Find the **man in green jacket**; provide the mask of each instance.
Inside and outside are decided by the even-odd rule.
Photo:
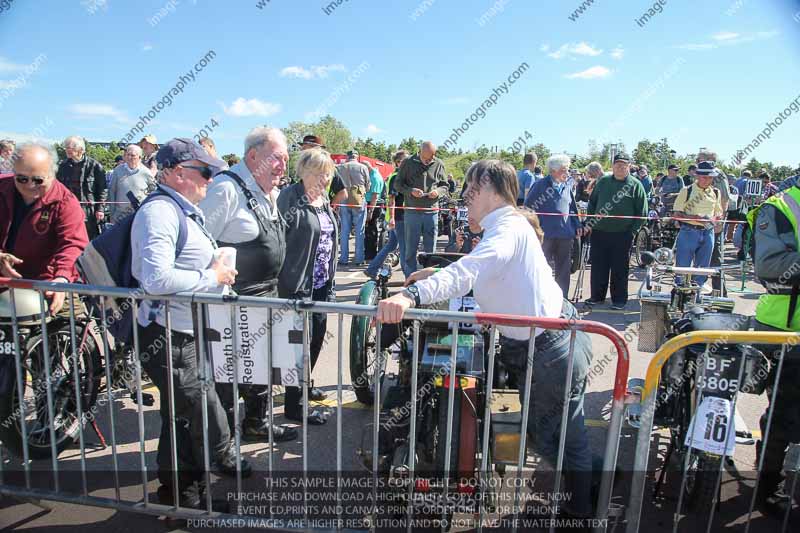
[[[437,147],[432,141],[424,141],[421,146],[419,153],[406,160],[400,168],[395,183],[396,192],[404,195],[405,205],[408,209],[405,215],[406,264],[412,272],[418,270],[417,252],[420,239],[422,237],[424,252],[433,253],[437,236],[438,208],[439,199],[444,198],[449,194],[443,161],[435,157]]]
[[[646,194],[640,181],[630,175],[630,160],[626,154],[618,154],[613,161],[613,173],[599,179],[589,199],[588,214],[593,215],[587,223],[586,228],[591,234],[591,296],[586,302],[589,306],[604,303],[609,286],[610,274],[611,309],[624,309],[627,303],[628,293],[629,257],[634,235],[644,223],[647,212],[647,203]],[[641,218],[606,218],[618,216],[639,217]]]

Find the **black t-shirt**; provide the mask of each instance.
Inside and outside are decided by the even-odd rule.
[[[339,173],[338,169],[335,169],[334,175],[332,179],[329,194],[329,199],[332,200],[335,196],[337,194],[345,188],[344,183]]]
[[[34,203],[27,205],[22,197],[15,188],[14,195],[14,203],[12,220],[7,239],[5,248],[9,253],[13,253],[15,248],[16,240],[19,230],[24,220],[33,207]]]
[[[403,209],[404,205],[404,196],[397,191],[395,185],[397,179],[396,175],[391,181],[388,193],[390,195],[395,195],[395,221],[400,221],[404,220],[405,209]]]
[[[693,179],[691,175],[688,174],[683,177],[684,186],[686,187],[690,186],[693,182]]]

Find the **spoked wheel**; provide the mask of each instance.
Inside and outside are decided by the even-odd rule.
[[[79,350],[78,357],[73,357],[69,327],[48,332],[48,345],[50,369],[50,384],[53,401],[53,415],[56,450],[57,454],[67,448],[78,438],[79,426],[75,389],[75,365],[78,364],[81,404],[84,415],[88,416],[97,399],[101,355],[93,339],[88,334],[81,347],[83,328],[78,327],[76,333]],[[24,416],[30,458],[35,459],[49,458],[51,454],[50,420],[47,405],[47,384],[42,335],[37,335],[29,339],[21,361],[23,384],[23,406],[20,407],[16,376],[10,394],[0,400],[0,417],[9,424],[0,424],[0,438],[18,458],[23,456],[22,424],[21,420]]]
[[[650,239],[649,230],[645,227],[641,227],[634,238],[633,245],[631,249],[631,265],[638,267],[644,267],[641,261],[641,253],[650,250]]]
[[[386,352],[387,345],[382,343],[382,353],[380,357],[377,351],[377,327],[373,317],[363,316],[356,316],[352,319],[350,346],[350,366],[351,382],[357,398],[361,403],[372,405],[374,399],[375,379],[380,379],[385,370],[387,357]],[[362,288],[357,301],[358,304],[373,306],[377,304],[379,297],[379,290],[374,281],[368,281]]]
[[[717,480],[719,476],[722,457],[704,453],[692,451],[687,476],[686,491],[684,497],[690,511],[698,513],[703,512],[707,513],[712,507],[713,501],[718,491]]]

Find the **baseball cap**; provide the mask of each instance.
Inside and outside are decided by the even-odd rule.
[[[624,153],[620,153],[615,155],[613,163],[620,161],[628,163],[630,162],[630,159],[628,155]]]
[[[119,162],[124,160],[124,157],[121,155],[117,155],[115,158],[115,162]]]
[[[679,169],[678,165],[674,164],[672,164],[668,166],[668,170],[679,170]]]
[[[143,140],[151,144],[156,145],[157,145],[157,141],[156,137],[152,134],[145,134],[139,142],[140,144]]]
[[[224,168],[225,164],[222,160],[212,157],[208,153],[200,144],[189,138],[174,138],[161,146],[156,155],[156,160],[159,168],[168,168],[173,167],[183,162],[193,160],[200,161],[216,169]]]
[[[357,150],[353,149],[354,150],[349,150],[346,155],[349,159],[356,158],[360,155],[359,154]]]
[[[716,177],[719,173],[715,166],[714,162],[710,161],[703,161],[697,165],[696,174],[700,176],[709,176]]]

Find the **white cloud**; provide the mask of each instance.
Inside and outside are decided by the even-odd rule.
[[[443,100],[440,102],[444,105],[459,105],[467,103],[469,101],[467,97],[459,96],[454,97],[450,97]]]
[[[763,31],[750,34],[742,34],[730,32],[720,32],[713,35],[712,38],[714,42],[698,43],[693,43],[678,45],[674,48],[696,51],[697,50],[709,50],[718,48],[722,46],[731,46],[751,42],[770,39],[778,35],[779,31],[773,30],[771,31]]]
[[[13,80],[9,81],[4,80],[0,80],[0,90],[7,89],[18,89],[25,85],[23,81],[17,81]]]
[[[144,43],[142,46],[142,51],[146,51],[145,52],[153,50],[153,45],[150,43]]]
[[[611,57],[618,60],[623,58],[625,50],[619,45],[613,49],[610,53]]]
[[[333,65],[313,66],[307,69],[301,66],[291,66],[283,68],[280,72],[280,77],[291,77],[303,79],[327,78],[331,72],[340,71],[347,71],[343,64],[331,64]]]
[[[374,135],[382,132],[383,130],[379,128],[374,124],[369,124],[365,129],[366,134],[370,134]]]
[[[0,57],[0,72],[13,72],[21,70],[25,68],[25,65],[16,64],[8,60],[3,57]]]
[[[84,104],[73,104],[67,109],[79,118],[89,119],[100,118],[106,118],[121,122],[127,122],[128,119],[125,113],[117,109],[113,105],[98,103],[88,103]]]
[[[540,47],[540,51],[543,52],[548,52],[550,48],[549,44],[542,44]]]
[[[610,76],[612,72],[611,70],[605,67],[601,66],[595,66],[585,70],[564,76],[569,79],[591,79],[604,78]]]
[[[232,102],[230,106],[226,106],[224,102],[220,102],[225,114],[237,117],[260,116],[271,116],[281,111],[281,105],[263,101],[255,98],[247,99],[240,97]]]
[[[740,36],[740,34],[731,32],[720,32],[713,35],[712,38],[717,41],[723,41],[727,40],[734,39]]]
[[[593,57],[601,54],[602,50],[594,47],[585,42],[578,43],[568,43],[563,45],[553,52],[548,54],[548,56],[554,59],[561,59],[565,57],[580,56],[588,56]]]

